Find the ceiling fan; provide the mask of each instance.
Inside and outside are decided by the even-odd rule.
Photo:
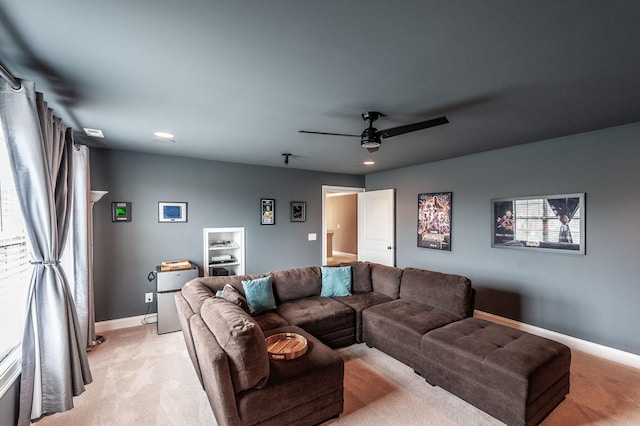
[[[369,127],[364,130],[360,135],[337,133],[299,130],[299,133],[303,133],[338,136],[357,137],[361,137],[361,146],[370,152],[374,152],[378,150],[383,139],[408,133],[424,129],[449,123],[448,119],[444,116],[416,123],[396,127],[383,130],[378,130],[373,127],[373,123],[379,118],[385,115],[375,111],[362,112],[362,118],[369,123]]]

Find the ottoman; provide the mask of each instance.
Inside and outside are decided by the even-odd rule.
[[[571,355],[569,348],[563,344],[525,332],[476,318],[467,318],[431,331],[422,336],[420,373],[430,384],[439,386],[509,425],[536,425],[557,406],[569,392],[569,382]]]

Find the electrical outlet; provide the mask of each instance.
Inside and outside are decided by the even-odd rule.
[[[147,293],[145,293],[145,303],[152,303],[153,301],[153,293],[151,292]]]

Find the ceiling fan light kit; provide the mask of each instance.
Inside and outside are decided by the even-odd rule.
[[[377,132],[376,128],[371,127],[364,130],[361,135],[361,146],[368,149],[372,148],[376,148],[380,147],[381,143],[381,137]]]

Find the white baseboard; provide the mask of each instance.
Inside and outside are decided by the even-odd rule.
[[[354,253],[350,253],[338,251],[333,251],[333,254],[340,256],[356,256],[358,255]]]
[[[640,355],[634,354],[566,335],[506,318],[482,311],[474,310],[474,317],[479,318],[520,330],[536,335],[560,342],[574,349],[605,359],[638,369],[640,369]]]
[[[157,322],[157,314],[153,313],[154,314],[141,315],[133,317],[119,318],[119,319],[96,322],[95,327],[96,333],[98,334],[103,332],[138,326],[146,324],[153,323]]]

